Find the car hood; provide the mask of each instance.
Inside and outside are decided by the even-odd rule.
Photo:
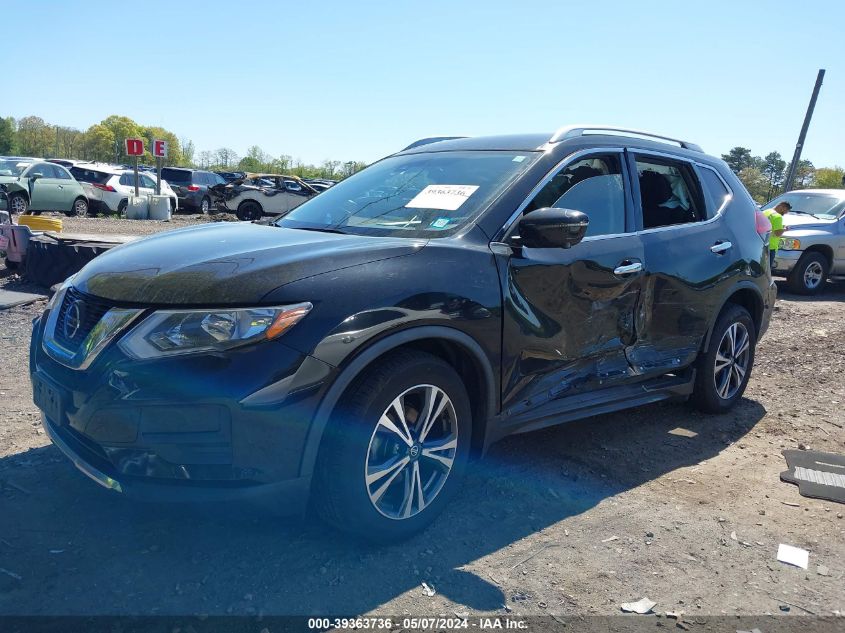
[[[19,181],[21,179],[17,176],[14,176],[0,175],[0,184],[15,182]]]
[[[828,227],[836,221],[834,219],[828,220],[818,218],[814,216],[801,214],[795,214],[787,213],[784,217],[784,226],[786,230],[793,228],[799,228],[803,229],[808,228],[823,228]]]
[[[198,306],[251,305],[258,304],[268,292],[286,284],[319,274],[417,252],[426,242],[421,240],[336,234],[246,223],[215,223],[166,232],[116,247],[91,261],[73,278],[73,285],[83,292],[114,301],[148,305],[183,305]]]

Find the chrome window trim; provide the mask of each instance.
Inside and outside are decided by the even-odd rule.
[[[624,153],[625,148],[621,147],[595,147],[576,151],[564,157],[553,167],[547,173],[532,189],[516,210],[497,232],[494,238],[491,242],[497,242],[501,243],[506,237],[515,222],[522,214],[525,208],[548,182],[562,169],[572,162],[591,154]],[[594,237],[606,237],[604,236],[591,236]],[[630,233],[626,233],[623,235],[630,235]]]
[[[734,198],[734,193],[732,189],[718,171],[708,165],[692,159],[667,152],[663,152],[649,149],[628,148],[633,155],[634,161],[636,164],[636,156],[640,154],[651,155],[661,158],[667,158],[671,160],[680,161],[702,168],[708,169],[714,172],[729,192],[729,196],[719,208],[714,216],[705,220],[701,221],[670,225],[641,230],[637,232],[638,235],[655,233],[686,228],[693,226],[701,226],[708,225],[715,222],[721,218],[725,209]],[[703,190],[704,186],[703,183],[699,183]],[[641,206],[641,199],[640,202],[640,211],[642,211]]]

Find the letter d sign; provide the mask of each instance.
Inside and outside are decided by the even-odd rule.
[[[143,155],[144,151],[144,147],[142,139],[132,138],[128,138],[125,140],[126,150],[126,154],[130,156],[139,156]]]

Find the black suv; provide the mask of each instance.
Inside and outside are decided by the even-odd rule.
[[[209,187],[227,183],[221,176],[213,172],[183,168],[166,167],[162,169],[161,176],[171,187],[176,194],[179,202],[178,206],[180,210],[186,209],[208,214],[212,208],[213,193],[209,192]]]
[[[62,286],[34,326],[30,358],[34,396],[51,439],[82,471],[102,485],[124,493],[163,499],[272,496],[285,511],[300,512],[309,498],[331,524],[375,539],[403,538],[431,522],[454,492],[470,460],[503,436],[656,401],[688,398],[705,412],[726,412],[740,399],[751,373],[756,343],[767,328],[775,299],[767,251],[768,223],[728,166],[689,143],[612,129],[565,128],[554,134],[455,139],[422,144],[384,159],[323,192],[272,223],[225,223],[184,228],[133,242],[99,256]]]

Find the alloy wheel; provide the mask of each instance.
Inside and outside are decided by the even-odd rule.
[[[204,198],[201,202],[201,212],[204,214],[208,214],[210,209],[210,204],[208,200]]]
[[[805,287],[810,290],[814,290],[822,283],[824,272],[821,264],[816,261],[812,261],[805,269],[803,277]]]
[[[74,206],[74,212],[76,216],[82,217],[87,215],[88,211],[88,204],[83,200],[80,199],[75,201]]]
[[[365,466],[365,483],[370,500],[376,510],[387,518],[399,520],[411,518],[423,511],[441,491],[453,467],[458,447],[458,424],[454,406],[447,394],[436,386],[426,384],[412,387],[396,397],[382,414],[370,439]]]
[[[11,200],[11,209],[13,213],[18,214],[22,214],[26,212],[26,203],[24,199],[20,196],[14,196]]]
[[[730,400],[739,390],[747,373],[750,357],[750,335],[744,324],[740,322],[735,322],[728,327],[720,341],[715,360],[714,378],[717,394],[724,400]]]

